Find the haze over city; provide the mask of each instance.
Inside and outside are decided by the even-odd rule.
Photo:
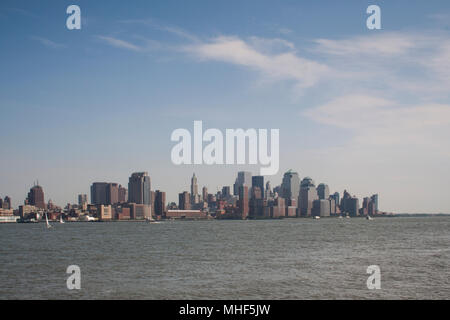
[[[179,193],[189,189],[191,176],[195,172],[200,187],[206,186],[211,192],[234,184],[237,171],[247,170],[258,176],[259,165],[174,165],[170,158],[173,145],[169,135],[177,128],[193,129],[193,121],[201,119],[205,128],[251,128],[280,129],[280,169],[276,175],[264,177],[273,186],[280,185],[283,175],[289,168],[298,171],[300,178],[312,177],[316,183],[328,183],[331,192],[346,190],[360,198],[378,192],[382,211],[428,213],[449,212],[450,162],[450,3],[436,0],[434,7],[422,1],[382,2],[382,30],[367,30],[365,23],[367,1],[329,2],[325,8],[322,3],[251,1],[229,1],[211,6],[208,1],[183,2],[175,1],[154,2],[136,1],[132,8],[121,2],[101,3],[81,0],[82,30],[68,31],[65,27],[67,1],[46,1],[36,2],[7,0],[0,3],[0,60],[1,162],[0,197],[11,196],[14,208],[22,203],[35,180],[44,187],[46,198],[61,206],[77,202],[77,194],[88,194],[93,181],[111,181],[126,185],[131,172],[148,171],[153,189],[167,191],[167,202],[177,201]]]

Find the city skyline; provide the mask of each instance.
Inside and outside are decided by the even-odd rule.
[[[174,166],[170,159],[170,134],[174,129],[191,127],[194,120],[202,120],[205,128],[280,128],[280,167],[277,175],[263,177],[275,187],[289,168],[297,170],[301,177],[309,176],[318,182],[326,181],[335,190],[349,189],[361,200],[375,190],[383,200],[383,209],[395,212],[436,213],[449,211],[450,174],[447,168],[450,161],[450,77],[450,2],[437,0],[432,7],[421,1],[381,2],[382,30],[368,30],[365,23],[369,1],[310,3],[252,1],[210,5],[205,1],[190,3],[137,1],[131,6],[121,3],[104,3],[81,1],[82,29],[69,31],[65,25],[67,3],[16,1],[4,0],[0,5],[1,52],[0,98],[2,150],[0,172],[0,197],[10,196],[15,207],[22,203],[34,180],[38,178],[53,202],[62,205],[76,202],[77,194],[89,194],[89,184],[94,181],[111,181],[127,187],[130,172],[148,171],[153,185],[166,192],[167,201],[176,201],[180,189],[190,190],[189,181],[193,171],[199,178],[198,194],[204,185],[212,193],[226,184],[233,189],[236,171],[252,171],[256,176],[259,166]],[[183,181],[182,187],[172,181]]]

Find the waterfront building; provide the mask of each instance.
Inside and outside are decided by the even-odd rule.
[[[128,200],[128,192],[126,188],[119,185],[118,190],[118,203],[126,203]]]
[[[178,206],[180,210],[189,210],[191,209],[190,202],[190,194],[186,191],[184,192],[179,194],[179,206]]]
[[[299,215],[304,216],[311,216],[313,204],[313,201],[318,199],[317,190],[312,179],[306,176],[301,182],[300,188],[299,205]]]
[[[265,193],[265,199],[267,200],[273,198],[273,193],[271,187],[270,181],[268,181],[266,182]]]
[[[165,205],[166,201],[166,193],[159,190],[156,190],[155,195],[154,208],[155,206],[155,215],[161,217],[165,217],[166,213],[166,209]]]
[[[243,185],[239,187],[239,204],[240,214],[242,219],[246,219],[248,217],[249,211],[249,206],[248,191],[248,187],[244,185]]]
[[[11,198],[9,196],[5,196],[4,200],[3,201],[0,197],[0,209],[4,209],[7,210],[12,209]]]
[[[109,183],[105,182],[94,182],[91,186],[91,204],[97,205],[106,204],[107,202],[106,189]]]
[[[312,214],[312,216],[316,216],[325,217],[330,216],[330,204],[329,200],[322,199],[318,199],[313,201]]]
[[[329,186],[323,183],[320,183],[317,188],[317,190],[318,196],[320,200],[328,200],[328,199],[330,195],[329,190]]]
[[[106,205],[100,204],[102,205],[97,205],[97,218],[101,221],[107,221],[112,220],[113,216],[112,211],[112,206],[110,205]]]
[[[252,189],[258,187],[261,193],[261,198],[264,199],[264,177],[262,176],[253,176],[252,179]]]
[[[130,208],[130,219],[137,220],[139,220],[150,219],[152,214],[151,207],[151,205],[144,204],[128,203],[122,206]]]
[[[42,209],[46,209],[46,204],[45,204],[43,188],[40,185],[36,184],[30,190],[27,197],[26,204]]]
[[[197,204],[199,201],[198,186],[197,182],[197,178],[194,173],[191,179],[191,203],[193,204]]]
[[[268,207],[270,211],[270,212],[269,216],[272,218],[281,218],[286,216],[286,206],[285,199],[281,197],[277,197],[275,200],[271,201],[271,203]]]
[[[250,189],[252,181],[252,176],[251,172],[243,171],[239,171],[237,177],[233,186],[233,194],[237,196],[239,193],[239,187],[242,186],[246,186]]]
[[[79,194],[78,197],[78,205],[81,207],[85,206],[84,205],[88,203],[87,195],[85,194]]]
[[[166,216],[169,219],[204,219],[208,218],[208,217],[207,213],[200,210],[168,210]]]
[[[282,182],[279,196],[284,197],[282,198],[286,199],[288,205],[293,206],[292,201],[290,200],[295,199],[296,202],[299,195],[300,187],[300,181],[298,173],[291,170],[289,170],[285,173],[284,173]]]
[[[379,210],[378,203],[378,194],[375,194],[371,196],[371,199],[373,203],[375,214],[377,214]]]
[[[119,194],[119,187],[117,183],[108,183],[106,187],[106,205],[112,205],[118,203],[119,201],[118,192]]]
[[[208,197],[208,192],[207,187],[204,186],[202,189],[202,201],[205,202],[209,202]]]
[[[135,172],[130,176],[128,186],[128,202],[133,203],[140,204],[151,205],[152,201],[151,196],[151,181],[149,176],[147,172]]]

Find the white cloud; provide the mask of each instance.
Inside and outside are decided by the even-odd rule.
[[[264,41],[258,38],[254,38],[247,42],[237,37],[233,37],[219,36],[208,42],[197,43],[182,48],[186,51],[203,60],[212,60],[225,62],[241,66],[247,67],[259,72],[270,79],[281,80],[294,80],[299,88],[306,88],[317,84],[321,77],[330,72],[330,70],[326,65],[307,59],[301,57],[290,51],[276,54],[262,53],[261,46]],[[286,41],[272,40],[270,43],[271,46],[275,43],[284,45],[292,48],[292,45]],[[255,47],[259,45],[259,50]],[[270,42],[265,41],[266,45]]]
[[[50,48],[54,48],[54,49],[58,48],[62,48],[66,46],[65,45],[58,43],[55,42],[46,38],[36,36],[32,36],[31,39],[35,40],[41,43],[41,44]]]
[[[140,51],[143,49],[142,48],[138,46],[127,41],[126,41],[116,38],[108,36],[96,36],[96,38],[97,38],[112,46],[119,48],[135,51]]]
[[[387,33],[371,36],[360,36],[342,40],[320,39],[316,39],[314,42],[318,45],[316,49],[318,52],[335,55],[375,55],[389,56],[394,55],[403,54],[414,48],[416,44],[413,38],[401,33]]]

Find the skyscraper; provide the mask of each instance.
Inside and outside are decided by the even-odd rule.
[[[11,198],[7,196],[6,195],[3,201],[0,197],[0,209],[6,209],[8,210],[12,208],[11,203]]]
[[[106,205],[112,205],[118,203],[119,195],[119,187],[117,183],[108,183],[106,187]]]
[[[191,179],[191,203],[195,204],[199,202],[198,186],[197,182],[197,178],[194,173]]]
[[[107,201],[106,191],[108,184],[107,182],[94,182],[91,186],[91,203],[97,205],[102,205],[100,204],[106,205]]]
[[[281,186],[281,193],[283,194],[279,195],[284,198],[288,202],[287,205],[289,205],[290,199],[297,199],[299,195],[300,185],[300,180],[297,172],[293,172],[292,170],[288,170],[283,176],[283,178]]]
[[[202,199],[204,202],[208,202],[208,191],[206,187],[203,187],[202,190]]]
[[[119,202],[119,187],[117,183],[98,182],[94,182],[91,186],[91,203],[98,205],[111,205],[115,204]]]
[[[47,208],[44,199],[44,193],[42,187],[37,184],[31,188],[28,194],[27,199],[27,203],[34,206],[43,209]]]
[[[78,197],[78,202],[79,206],[83,206],[83,205],[88,203],[87,196],[86,194],[79,194]]]
[[[239,193],[239,187],[242,186],[246,186],[250,188],[251,186],[252,175],[251,172],[241,171],[237,173],[239,174],[238,175],[233,186],[233,193],[234,195],[238,195]]]
[[[269,180],[268,182],[267,180],[266,185],[265,194],[265,198],[268,199],[272,197],[273,197],[271,185]]]
[[[378,207],[378,194],[375,194],[371,196],[371,199],[373,203],[374,208],[373,208],[376,214],[377,213],[378,213],[379,208]]]
[[[252,179],[252,188],[258,187],[260,190],[261,194],[261,198],[264,199],[264,177],[262,176],[253,176]]]
[[[221,195],[222,199],[229,199],[231,196],[231,191],[229,186],[223,186],[222,189]]]
[[[299,211],[300,215],[305,216],[310,216],[312,212],[313,202],[313,201],[318,199],[317,191],[315,187],[314,182],[311,178],[307,177],[305,177],[301,182],[300,188],[299,205]]]
[[[182,193],[179,193],[179,209],[182,210],[190,210],[190,194],[186,191]]]
[[[165,217],[166,209],[165,205],[166,201],[166,193],[159,190],[156,190],[155,193],[155,199],[154,203],[155,209],[155,215],[158,216]]]
[[[119,203],[123,203],[127,202],[127,189],[119,185],[118,194],[118,201]]]
[[[132,203],[141,204],[151,205],[152,200],[150,191],[151,189],[151,181],[149,176],[147,172],[135,172],[130,176],[128,186],[128,202]]]
[[[320,200],[328,200],[329,196],[329,189],[328,185],[324,184],[325,183],[320,183],[317,188],[317,190],[318,196]]]
[[[239,187],[239,208],[241,216],[242,219],[246,219],[248,217],[249,211],[249,206],[248,191],[248,187],[244,185]]]

